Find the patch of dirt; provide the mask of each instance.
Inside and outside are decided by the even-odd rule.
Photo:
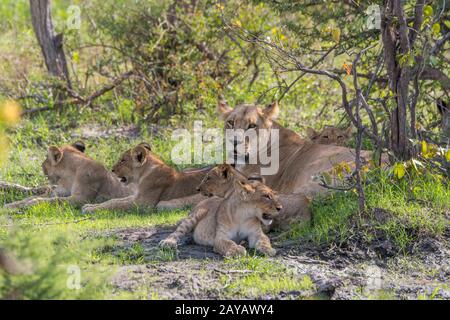
[[[403,256],[384,254],[377,246],[365,247],[356,239],[341,246],[316,246],[307,243],[287,244],[273,243],[278,252],[272,260],[279,262],[300,277],[307,275],[311,278],[315,285],[314,297],[330,299],[356,299],[379,298],[416,299],[420,296],[427,298],[450,299],[450,254],[449,233],[442,238],[438,240],[427,238],[417,242],[409,255]],[[118,288],[134,291],[144,285],[148,288],[149,298],[154,297],[162,299],[207,299],[232,298],[225,287],[249,270],[228,270],[229,266],[224,264],[223,259],[210,248],[194,244],[190,237],[185,237],[174,254],[168,256],[166,251],[159,248],[158,243],[174,230],[172,228],[143,228],[118,230],[111,233],[120,240],[123,249],[138,243],[145,249],[145,265],[122,266],[112,282]],[[274,299],[289,299],[305,297],[305,293],[299,292],[282,292],[247,298]],[[226,283],[222,280],[228,276]]]
[[[90,125],[82,126],[75,132],[71,134],[71,137],[75,139],[77,138],[82,139],[90,139],[117,138],[127,138],[132,139],[137,138],[141,136],[140,129],[139,127],[134,125],[130,125],[112,126],[104,127],[98,124],[92,124]],[[146,127],[149,132],[155,135],[159,133],[160,127],[154,124],[150,124]]]

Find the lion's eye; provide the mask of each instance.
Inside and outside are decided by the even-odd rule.
[[[253,129],[257,128],[257,125],[253,123],[251,124],[249,124],[248,129]]]
[[[234,120],[228,120],[227,122],[227,126],[232,127],[233,127],[234,123]]]
[[[271,199],[270,195],[266,195],[268,194],[264,195],[264,199],[265,198],[270,200]]]

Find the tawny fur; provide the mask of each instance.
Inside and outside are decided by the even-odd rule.
[[[310,140],[315,143],[327,145],[344,146],[348,143],[352,136],[352,127],[348,127],[347,129],[341,129],[337,127],[331,126],[326,126],[319,132],[309,127],[307,129],[307,135]]]
[[[180,223],[175,232],[159,244],[164,247],[176,247],[182,236],[193,231],[194,242],[201,245],[212,246],[215,251],[225,256],[234,256],[246,254],[246,250],[243,246],[236,244],[243,240],[248,240],[249,246],[264,254],[273,255],[277,252],[271,246],[269,238],[263,233],[262,224],[270,224],[277,216],[282,207],[276,194],[271,189],[261,182],[257,181],[244,181],[238,178],[233,180],[232,187],[226,191],[223,198],[214,196],[201,202],[194,208],[189,216]],[[205,177],[199,188],[203,193],[210,193],[202,186],[209,180]],[[216,168],[211,171],[216,171]]]
[[[42,165],[43,172],[47,177],[52,185],[56,186],[53,190],[51,197],[32,197],[5,205],[5,208],[20,208],[44,202],[57,202],[66,201],[74,205],[80,206],[84,204],[120,197],[124,197],[133,193],[133,189],[131,185],[127,186],[121,183],[118,178],[101,164],[88,157],[84,152],[84,144],[80,151],[79,144],[61,146],[60,147],[52,146],[48,148],[47,156]]]
[[[112,171],[125,183],[136,183],[136,191],[134,195],[119,199],[113,199],[97,205],[85,205],[82,211],[86,213],[106,209],[110,209],[129,210],[136,207],[143,208],[168,208],[172,209],[196,204],[205,198],[197,192],[196,188],[208,170],[197,170],[186,172],[180,172],[171,167],[166,164],[152,152],[147,144],[143,143],[123,153],[121,158],[113,167]]]
[[[275,228],[279,228],[283,229],[287,227],[292,223],[298,221],[303,221],[307,222],[311,220],[311,212],[309,207],[311,199],[301,193],[296,194],[278,194],[279,200],[283,207],[279,214],[276,217],[271,225],[264,228],[267,231]],[[258,175],[247,177],[227,164],[223,164],[212,169],[204,178],[199,188],[204,195],[214,195],[223,198],[228,190],[233,186],[235,179],[241,179],[242,181],[251,180],[258,180],[264,183],[264,179]]]
[[[279,108],[277,102],[266,107],[250,104],[239,105],[232,109],[223,101],[218,104],[218,110],[225,124],[225,129],[240,129],[245,131],[255,127],[257,131],[261,129],[279,129],[279,168],[275,174],[265,175],[267,185],[277,191],[288,194],[302,192],[309,196],[313,196],[319,193],[327,192],[328,190],[319,185],[318,181],[313,180],[314,175],[330,171],[333,166],[342,162],[354,163],[355,156],[354,150],[344,147],[319,144],[303,139],[293,131],[282,126],[275,121]],[[236,165],[238,169],[247,176],[254,174],[261,174],[261,167],[267,167],[259,163],[253,164]],[[362,156],[369,160],[371,153],[367,151],[363,151]],[[270,153],[272,145],[268,142],[267,149]]]

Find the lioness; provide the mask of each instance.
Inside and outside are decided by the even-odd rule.
[[[119,161],[113,166],[112,170],[121,181],[126,184],[132,183],[136,183],[136,193],[127,197],[114,199],[105,202],[100,204],[86,204],[82,209],[84,213],[90,213],[98,210],[109,209],[113,209],[128,210],[134,207],[159,208],[172,208],[195,204],[206,198],[197,192],[196,187],[200,182],[208,170],[204,169],[182,172],[178,171],[164,163],[161,159],[152,152],[150,146],[144,142],[135,147],[124,152]]]
[[[198,190],[206,196],[215,196],[223,198],[231,187],[236,179],[239,179],[243,181],[258,181],[265,183],[264,178],[258,175],[247,177],[233,168],[232,165],[224,164],[216,167],[207,173],[201,184],[199,186]],[[310,199],[302,193],[296,194],[278,194],[279,200],[283,208],[274,219],[273,223],[264,229],[268,230],[273,228],[286,227],[291,223],[298,220],[307,221],[311,220],[311,212],[309,208]]]
[[[216,252],[226,257],[242,255],[246,254],[246,249],[237,243],[248,238],[249,247],[268,255],[276,255],[276,250],[272,248],[268,237],[264,234],[261,224],[270,225],[282,208],[277,196],[271,189],[261,182],[257,181],[244,181],[236,178],[233,183],[233,187],[228,189],[223,200],[214,197],[212,201],[206,200],[197,205],[189,216],[183,220],[174,233],[159,243],[164,247],[176,247],[178,241],[181,236],[193,230],[193,237],[196,244],[212,246]]]
[[[53,192],[53,197],[32,197],[5,205],[5,208],[20,208],[44,202],[53,202],[66,201],[74,205],[81,205],[96,201],[102,201],[108,199],[127,196],[133,193],[133,189],[131,185],[127,186],[120,182],[118,178],[101,164],[93,160],[84,153],[85,147],[84,143],[79,141],[71,145],[65,145],[61,147],[51,146],[48,149],[46,158],[42,164],[42,169],[52,185],[57,185]]]
[[[319,132],[310,127],[308,127],[306,132],[308,137],[311,141],[315,143],[329,145],[344,146],[348,143],[351,138],[353,129],[351,126],[346,129],[341,129],[337,127],[331,126],[326,126]]]
[[[326,191],[313,177],[319,173],[331,170],[334,165],[343,162],[354,162],[354,151],[345,147],[317,144],[303,139],[293,131],[282,126],[275,121],[279,110],[279,105],[275,102],[264,108],[258,105],[250,104],[238,105],[232,110],[223,99],[218,105],[218,111],[225,123],[224,129],[240,129],[244,131],[254,130],[258,133],[260,129],[278,129],[279,141],[269,141],[266,146],[258,146],[266,150],[268,154],[273,154],[277,147],[279,155],[278,170],[273,174],[264,175],[267,185],[276,190],[283,193],[297,193],[302,192],[309,196]],[[236,167],[247,176],[254,174],[262,174],[261,167],[270,167],[262,164],[259,158],[256,164],[237,164]],[[245,141],[241,142],[234,140],[234,154],[241,159],[246,159],[253,150],[249,150]],[[362,156],[366,157],[371,156],[369,152],[363,151]],[[243,142],[244,146],[240,147]]]

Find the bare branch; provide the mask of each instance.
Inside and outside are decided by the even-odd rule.
[[[445,42],[449,40],[450,38],[450,31],[449,31],[440,39],[436,41],[435,46],[431,49],[430,54],[430,56],[432,56],[438,53],[443,46],[444,46]]]

